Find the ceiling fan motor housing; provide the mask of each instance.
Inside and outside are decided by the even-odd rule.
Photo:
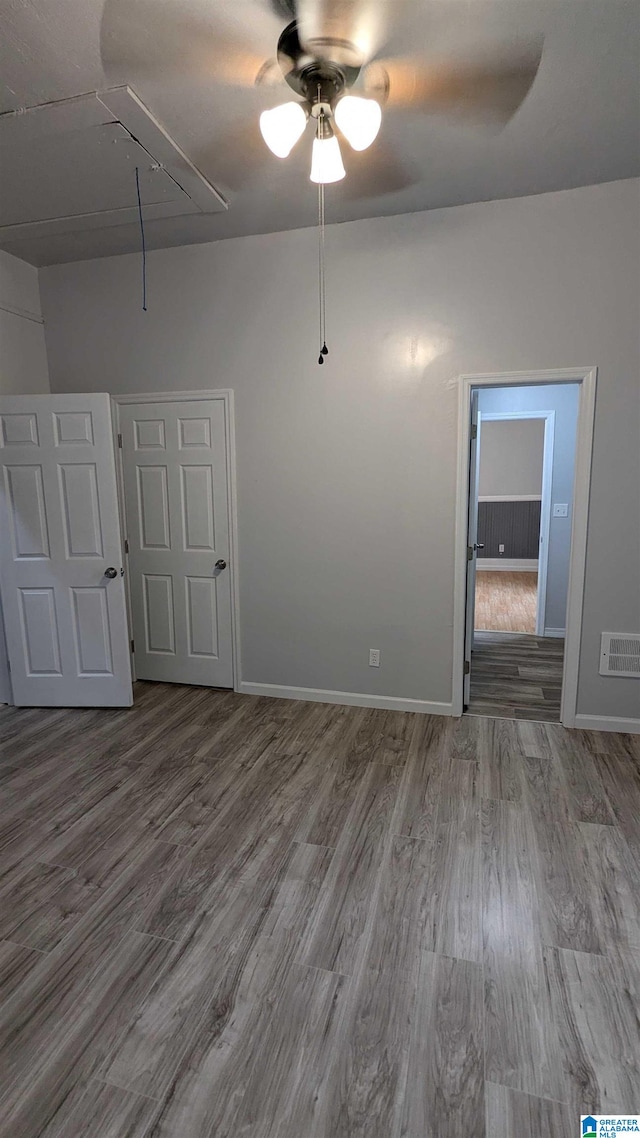
[[[319,54],[315,54],[301,46],[296,22],[294,21],[283,30],[278,43],[277,56],[285,80],[292,89],[308,101],[312,109],[319,104],[333,107],[343,92],[354,84],[360,72],[360,64],[356,65],[357,52],[353,46],[342,41],[324,40],[313,45],[319,49]]]

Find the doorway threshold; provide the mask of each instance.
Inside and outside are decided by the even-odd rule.
[[[560,709],[564,655],[564,640],[556,637],[538,637],[530,634],[495,632],[475,632],[471,666],[471,697],[465,714],[498,718],[529,720],[544,722],[560,722]]]

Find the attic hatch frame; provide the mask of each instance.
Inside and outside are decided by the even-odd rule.
[[[37,139],[108,126],[121,126],[130,140],[144,151],[151,167],[162,171],[181,192],[181,198],[144,204],[146,222],[170,217],[227,211],[228,204],[222,195],[200,172],[138,97],[128,86],[121,86],[62,100],[50,102],[0,115],[0,143],[19,139],[27,144],[36,143]],[[138,223],[138,207],[133,194],[130,206],[75,213],[53,217],[41,217],[0,226],[0,243],[82,232]]]

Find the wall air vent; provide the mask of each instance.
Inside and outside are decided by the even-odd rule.
[[[602,633],[601,644],[600,664],[599,673],[605,675],[640,678],[640,634]]]

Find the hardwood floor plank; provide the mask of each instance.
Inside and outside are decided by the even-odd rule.
[[[606,1114],[629,1113],[636,1110],[640,1095],[640,1056],[637,1001],[618,963],[604,957],[548,947],[544,952],[548,982],[562,1049],[562,1058],[569,1090],[569,1104],[577,1116],[581,1113]]]
[[[584,823],[580,825],[587,862],[587,876],[590,884],[592,909],[596,917],[598,931],[606,954],[610,946],[617,947],[635,946],[640,954],[640,892],[637,887],[635,868],[628,846],[617,827]]]
[[[264,749],[260,760],[256,761],[243,779],[237,779],[233,796],[177,870],[161,895],[157,897],[140,922],[139,929],[152,934],[175,939],[185,936],[200,913],[207,911],[229,882],[255,883],[255,904],[267,905],[269,892],[277,881],[317,776],[314,768],[304,755],[285,755]]]
[[[522,801],[523,785],[522,750],[516,724],[512,721],[491,720],[486,723],[486,741],[482,751],[480,767],[481,775],[481,793],[483,798],[504,800],[518,803]]]
[[[174,1072],[150,1134],[155,1138],[173,1138],[177,1134],[215,1134],[217,1138],[235,1138],[238,1133],[238,1113],[249,1077],[262,1052],[264,1038],[272,1013],[274,992],[280,990],[295,959],[301,937],[309,921],[318,892],[329,866],[334,851],[296,844],[269,911],[259,915],[256,937],[245,954],[240,954],[235,968],[236,982],[208,1005],[201,1021],[191,1035]]]
[[[537,886],[544,943],[558,947],[598,954],[603,951],[602,940],[599,934],[591,901],[591,894],[581,832],[572,818],[564,783],[551,760],[525,757],[524,762],[528,806],[532,816],[537,850]]]
[[[540,1138],[546,1136],[557,1138],[576,1138],[576,1114],[565,1104],[526,1094],[488,1081],[485,1086],[487,1118],[486,1130],[488,1138]]]
[[[47,1129],[41,1138],[112,1138],[147,1138],[149,1126],[157,1111],[157,1105],[155,1101],[115,1087],[95,1079],[91,1079],[77,1086],[69,1097],[69,1114],[65,1119]]]
[[[482,832],[483,858],[483,943],[486,1073],[489,1080],[535,1096],[562,1099],[566,1097],[557,1032],[545,980],[541,927],[535,879],[535,853],[532,826],[525,812],[513,803],[485,799],[483,803]]]
[[[384,851],[386,838],[391,832],[391,824],[397,802],[402,770],[397,764],[371,763],[338,845],[318,902],[317,915],[302,946],[300,962],[314,967],[347,974],[354,973],[362,949],[364,933]]]
[[[8,941],[1,941],[0,946],[0,1002],[6,1001],[22,983],[42,958],[42,953]]]
[[[300,937],[309,924],[315,911],[319,894],[333,860],[334,849],[295,842],[291,846],[289,861],[280,878],[280,882],[269,905],[263,929],[263,935],[270,936],[291,935],[295,934]]]
[[[441,779],[447,754],[446,745],[450,729],[444,717],[425,716],[416,718],[414,733],[411,743],[400,796],[400,805],[394,827],[396,832],[420,839],[431,839],[434,833],[438,809]]]
[[[110,1083],[160,1100],[166,1094],[183,1055],[211,1015],[219,1032],[233,1009],[238,987],[255,939],[261,934],[265,912],[254,904],[248,890],[239,890],[217,916],[203,915],[179,944],[172,943],[162,971],[140,1007],[132,1010],[126,1030],[105,1063],[103,1077]]]
[[[329,1082],[325,1090],[323,1118],[317,1133],[324,1135],[368,1138],[375,1117],[381,1135],[394,1136],[398,1134],[406,1085],[413,1018],[426,923],[431,849],[430,843],[396,834],[389,844],[381,871],[381,883],[365,956],[350,987]]]
[[[636,874],[640,877],[640,772],[628,755],[617,755],[613,753],[598,753],[596,757],[597,767],[615,818],[625,838],[636,866]]]
[[[484,1138],[484,1082],[482,1028],[482,969],[471,962],[424,954],[421,959],[413,1018],[413,1025],[400,1133],[405,1138]]]
[[[359,713],[352,721],[342,745],[340,757],[328,762],[328,768],[317,793],[296,834],[298,841],[330,847],[336,846],[342,833],[371,760],[373,750],[369,730],[364,728],[365,714],[364,709],[358,709]]]
[[[480,813],[479,800],[460,797],[454,818],[449,811],[449,819],[437,824],[430,867],[430,895],[424,944],[434,952],[468,961],[480,962],[482,957]]]
[[[95,890],[74,870],[37,863],[27,866],[11,886],[0,895],[0,936],[31,948],[48,951],[57,945],[95,900]]]
[[[571,739],[571,733],[549,726],[546,731],[549,735],[553,752],[557,759],[564,775],[574,818],[580,822],[604,825],[614,825],[616,820],[608,800],[595,757],[580,751]]]
[[[20,1048],[13,1047],[10,1056],[10,1069],[16,1070],[16,1052],[21,1052],[23,1061],[29,1064],[29,1080],[23,1084],[17,1078],[7,1079],[0,1103],[0,1112],[7,1134],[18,1134],[23,1138],[38,1138],[50,1128],[63,1132],[69,1095],[78,1081],[93,1074],[112,1038],[120,1033],[124,1018],[131,1004],[135,1005],[151,983],[170,947],[161,941],[128,933],[113,952],[104,960],[100,971],[71,1005],[67,1004],[64,1015],[54,1017],[55,1028],[46,1038],[39,1027],[51,1013],[47,987],[35,996],[31,1010],[32,1024],[25,1018]]]
[[[28,1071],[26,1094],[30,1095],[36,1057],[44,1062],[50,1056],[53,1063],[63,1027],[78,1015],[78,1009],[84,1008],[104,975],[109,979],[112,956],[130,929],[135,916],[182,853],[174,847],[155,843],[140,848],[134,862],[78,923],[56,950],[42,956],[10,998],[0,1007],[0,1062],[3,1067],[7,1092],[22,1097],[21,1083]],[[70,1078],[73,1065],[73,1054],[69,1064]]]
[[[316,1124],[319,1090],[323,1086],[331,1060],[347,984],[345,977],[294,963],[286,973],[281,992],[276,991],[276,1001],[263,1038],[263,1044],[250,1075],[238,1115],[238,1134],[250,1134],[252,1138],[271,1138],[276,1134],[288,1138],[312,1134]]]

